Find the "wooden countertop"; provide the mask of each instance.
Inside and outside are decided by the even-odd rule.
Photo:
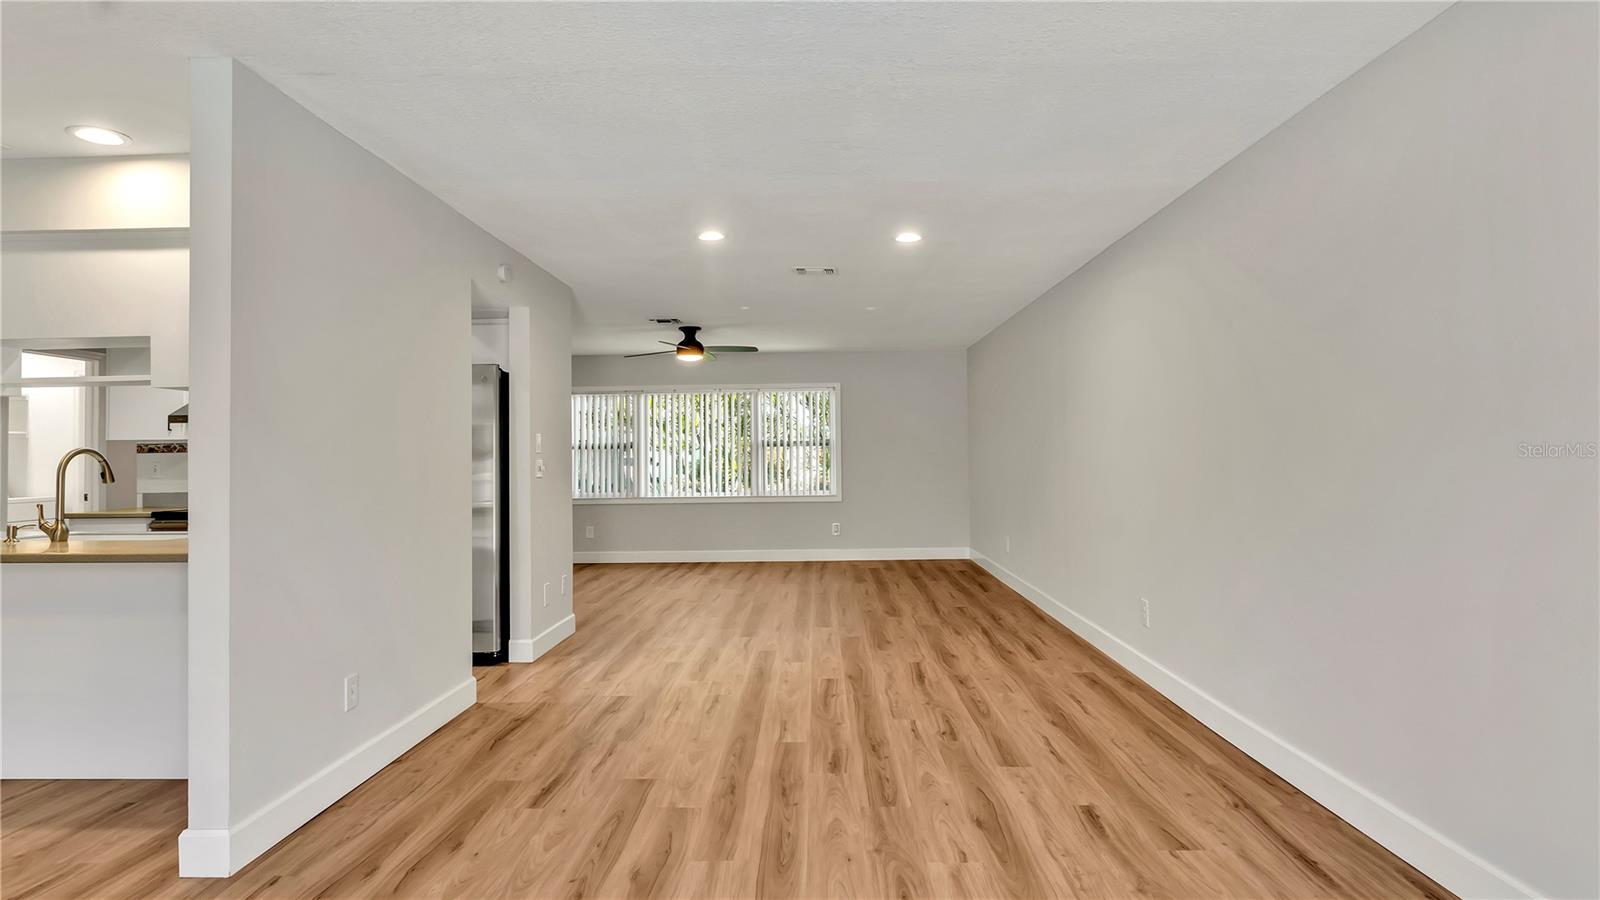
[[[65,516],[69,519],[138,518],[151,518],[154,513],[178,510],[184,508],[151,508],[140,507],[136,508],[122,508],[105,510],[66,512]]]
[[[105,540],[70,538],[65,545],[51,545],[47,540],[36,538],[26,539],[14,544],[0,544],[0,563],[88,563],[187,562],[187,537],[166,539],[113,539]]]

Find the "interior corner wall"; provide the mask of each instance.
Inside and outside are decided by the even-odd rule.
[[[839,383],[841,500],[837,502],[724,502],[573,505],[571,534],[578,561],[663,561],[966,557],[968,545],[966,357],[962,350],[865,352],[726,354],[709,364],[687,367],[668,358],[572,357],[572,381],[577,387],[649,387],[653,386]],[[831,533],[833,522],[841,523],[840,536]]]
[[[512,421],[513,455],[520,462],[512,471],[511,490],[520,500],[513,504],[512,541],[526,550],[527,570],[512,569],[514,604],[508,656],[512,662],[532,662],[575,630],[571,577],[573,559],[570,457],[571,317],[570,292],[567,301],[510,309],[509,322],[513,409],[527,411],[520,421]],[[520,525],[515,510],[526,510],[526,527]],[[530,372],[531,377],[518,381],[516,371]],[[518,445],[529,452],[518,454]]]
[[[470,306],[480,299],[502,307],[557,308],[563,323],[572,298],[564,286],[233,60],[211,59],[193,63],[193,173],[190,634],[190,827],[179,841],[182,875],[229,875],[475,701],[470,667]],[[359,703],[344,711],[344,681],[359,674]],[[508,262],[519,277],[499,284],[495,271]],[[571,514],[565,506],[545,512],[566,525]]]
[[[532,662],[576,631],[573,612],[570,475],[570,355],[572,292],[548,274],[538,270],[512,272],[512,277],[534,302],[505,309],[503,318],[473,322],[473,361],[498,364],[508,372],[510,417],[510,456],[508,493],[511,497],[509,535],[510,611],[508,655],[510,663]],[[544,475],[536,474],[542,461]]]
[[[969,349],[974,545],[986,565],[1281,775],[1463,896],[1596,897],[1597,880],[1597,629],[1597,246],[1597,12],[1595,4],[1457,4],[1299,114]]]

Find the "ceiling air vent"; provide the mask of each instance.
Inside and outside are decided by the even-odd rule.
[[[681,324],[682,319],[674,317],[652,317],[646,320],[652,324],[674,326]]]
[[[803,267],[794,267],[793,272],[798,275],[827,275],[831,276],[836,274],[836,268],[831,266],[813,267]]]

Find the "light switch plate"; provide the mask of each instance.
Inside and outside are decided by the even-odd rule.
[[[541,459],[535,459],[535,478],[543,478],[545,474],[545,462]]]

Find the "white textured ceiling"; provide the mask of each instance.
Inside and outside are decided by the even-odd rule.
[[[642,320],[662,314],[706,326],[707,343],[753,343],[769,350],[960,347],[977,339],[1236,154],[1439,12],[1444,4],[1369,3],[849,4],[527,4],[9,3],[0,4],[0,127],[8,156],[105,153],[62,135],[65,125],[92,122],[129,132],[136,152],[181,152],[187,148],[186,56],[235,55],[325,119],[574,287],[580,304],[576,353],[643,351],[663,333]],[[794,276],[798,265],[837,266],[834,277]],[[720,245],[695,240],[705,227],[728,233]],[[895,244],[900,229],[921,230],[921,244]]]

